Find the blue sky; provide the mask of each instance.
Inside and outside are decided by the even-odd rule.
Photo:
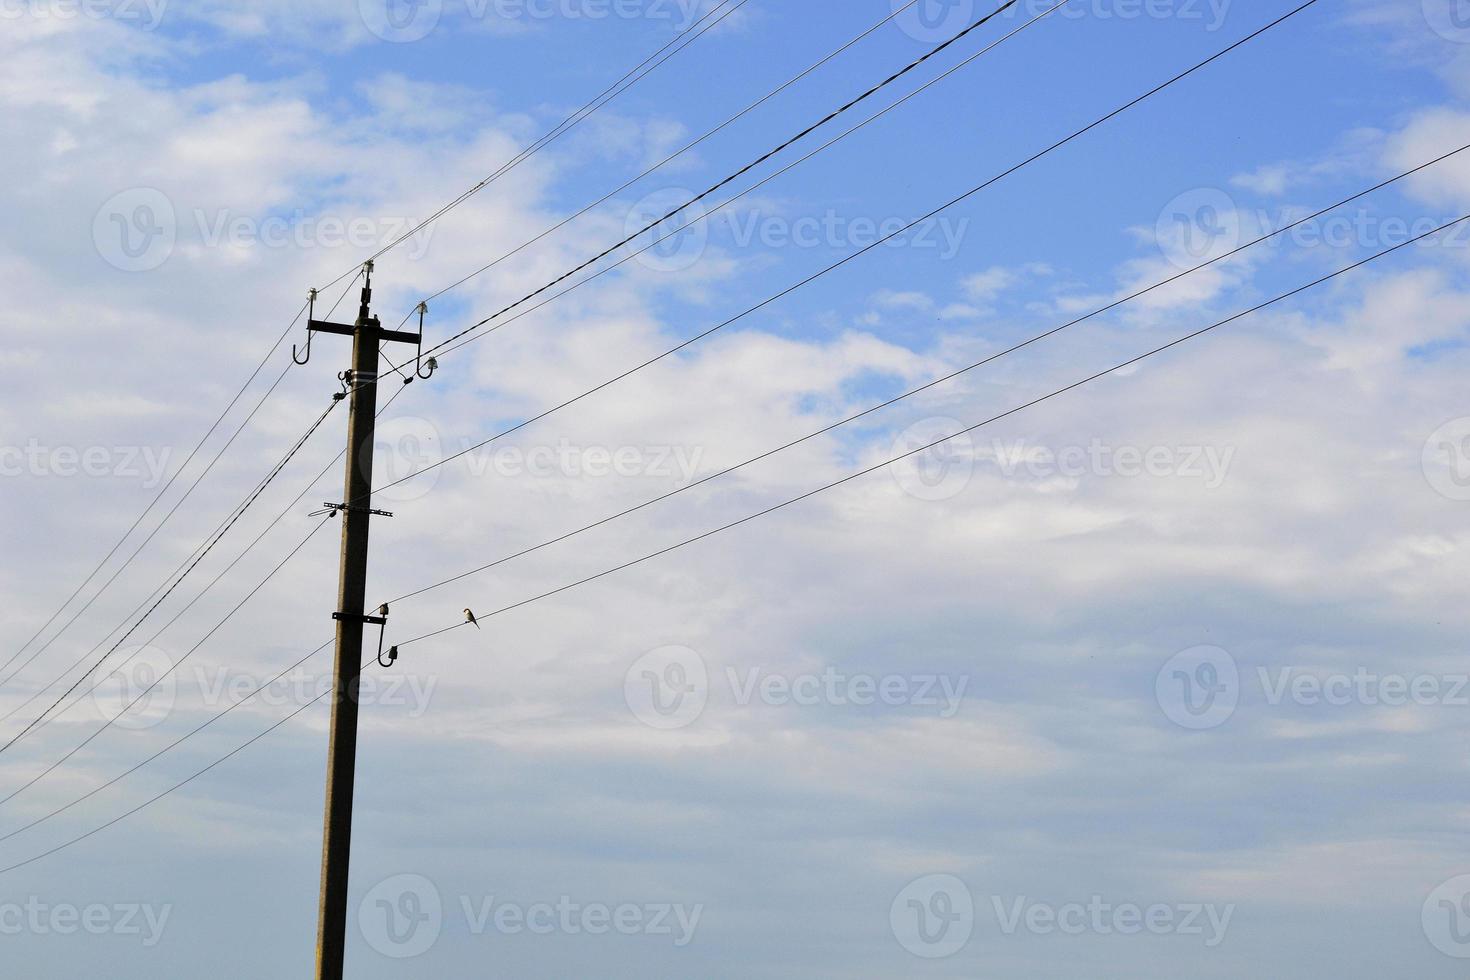
[[[564,543],[394,604],[388,643],[456,624],[469,605],[485,623],[408,646],[364,707],[348,953],[351,976],[834,977],[1453,977],[1470,949],[1464,775],[1467,416],[1460,397],[1470,310],[1464,232],[1413,247],[1172,351],[736,530],[502,615],[486,615],[730,522],[1013,408],[1470,212],[1470,156],[1458,156],[1303,227],[902,403]],[[75,679],[327,405],[348,352],[340,337],[318,337],[310,364],[285,371],[298,326],[85,598],[134,550],[228,441],[229,449],[111,586],[26,643],[174,473],[306,297],[483,178],[710,8],[677,0],[394,7],[422,37],[386,40],[376,2],[25,3],[0,4],[0,116],[8,151],[0,256],[8,397],[0,402],[0,465],[7,492],[0,665],[0,721],[6,738]],[[369,602],[401,596],[680,488],[1000,351],[1470,142],[1470,35],[1449,0],[1322,0],[1240,50],[946,212],[931,228],[867,255],[604,391],[379,495]],[[931,88],[647,255],[450,353],[430,382],[385,384],[375,484],[395,481],[622,373],[801,280],[1055,142],[1292,9],[1295,3],[1073,0]],[[0,756],[2,798],[114,721],[61,768],[0,805],[0,868],[29,860],[147,802],[312,701],[326,656],[126,779],[12,837],[157,752],[329,639],[337,540],[307,512],[339,497],[340,408],[182,587],[80,688],[75,706]],[[299,976],[313,956],[326,714],[317,704],[213,770],[118,824],[0,878],[0,946],[17,976]],[[427,297],[575,213],[891,15],[888,2],[747,3],[609,105],[377,263],[375,306],[392,326]],[[904,13],[800,83],[584,217],[430,304],[427,340],[439,342],[618,241],[659,205],[685,201],[934,46]],[[1023,24],[1043,6],[1010,12],[742,181],[736,194]],[[922,2],[951,34],[980,7]],[[122,715],[123,698],[167,674],[157,691]]]

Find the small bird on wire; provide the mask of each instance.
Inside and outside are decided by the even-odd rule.
[[[465,615],[465,621],[469,624],[475,625],[477,629],[481,629],[474,614],[470,609],[466,608],[464,611]]]
[[[378,608],[377,615],[386,618],[389,614],[389,605],[385,603]]]

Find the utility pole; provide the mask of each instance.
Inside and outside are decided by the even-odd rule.
[[[347,922],[351,838],[364,624],[383,625],[385,617],[367,616],[364,609],[369,548],[370,510],[380,346],[386,341],[421,344],[421,335],[382,329],[379,319],[371,315],[373,263],[367,262],[358,317],[352,326],[308,319],[308,333],[325,332],[353,337],[352,369],[342,375],[350,397],[345,468],[345,497],[340,509],[343,521],[336,626],[334,685],[328,755],[316,977],[320,980],[342,980]]]

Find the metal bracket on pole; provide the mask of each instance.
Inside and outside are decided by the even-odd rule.
[[[363,513],[392,519],[394,513],[384,510],[338,503],[324,502],[322,509],[308,513],[309,517],[328,515],[335,518],[339,512],[345,511],[353,513]]]
[[[383,662],[383,648],[384,636],[387,619],[387,615],[359,615],[340,612],[335,612],[331,615],[334,620],[346,622],[355,622],[367,625],[380,625],[380,633],[377,659],[380,666],[387,667],[397,660],[397,646],[393,647],[390,651],[388,663]],[[387,610],[385,605],[382,609]]]

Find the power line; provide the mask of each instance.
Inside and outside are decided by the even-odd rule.
[[[609,265],[479,333],[464,337],[490,321],[486,319],[456,335],[464,338],[444,348],[443,357],[508,325],[615,270],[635,258],[712,216],[823,152],[972,63],[995,48],[1053,13],[1072,0],[1059,0],[1055,4],[927,82],[797,159],[726,199],[672,231],[652,240]],[[390,368],[398,372],[404,365],[393,366],[390,361]]]
[[[27,824],[0,836],[0,843],[9,840],[18,835],[58,816],[117,783],[148,765],[189,739],[195,736],[275,684],[329,647],[333,641],[328,640],[271,679],[259,685],[246,695],[138,764],[95,788],[83,796],[36,819]]]
[[[935,447],[1134,365],[1151,357],[1344,275],[1382,257],[1470,219],[1469,213],[1430,231],[1393,246],[1258,305],[1176,339],[1165,344],[945,437],[856,472],[830,483],[735,521],[577,581],[503,607],[476,617],[481,621],[568,591],[669,553],[775,512]],[[400,648],[469,625],[468,621],[459,623],[397,644]]]
[[[434,590],[531,554],[603,526],[721,478],[953,380],[986,365],[1111,311],[1290,231],[1470,149],[1470,143],[1377,184],[1179,273],[1159,281],[1073,319],[898,395],[786,443],[597,521],[389,601],[396,604],[416,598]]]
[[[1055,12],[1072,0],[1059,0],[1055,4],[932,79],[802,156],[686,222],[678,228],[651,241],[613,263],[481,333],[466,337],[446,348],[441,358],[539,309],[577,289],[611,272],[662,243],[676,237],[695,225],[708,220],[716,214],[825,151],[969,65],[995,48]],[[486,320],[460,333],[461,337],[490,321]]]
[[[246,428],[253,419],[255,414],[275,392],[290,370],[289,366],[284,368],[273,384],[267,390],[253,409],[236,429],[221,451],[199,475],[185,493],[165,515],[163,519],[116,570],[84,606],[75,613],[70,621],[44,644],[35,650],[30,657],[0,683],[7,684],[22,672],[64,634],[67,629],[129,568],[141,552],[147,548],[157,534],[169,521],[197,487],[208,475],[212,470],[214,465],[233,444],[236,439]],[[155,591],[143,600],[124,618],[124,622],[113,628],[106,636],[111,635],[155,597],[163,586],[161,584]],[[0,716],[0,721],[6,720],[16,712],[20,708],[16,708]],[[182,568],[197,552],[197,548],[178,566]],[[90,652],[94,652],[106,642],[105,636]],[[238,511],[238,506],[225,518],[225,522]],[[74,665],[61,673],[62,677],[77,665]]]
[[[522,557],[609,523],[739,470],[954,379],[1040,341],[1104,314],[1272,239],[1277,238],[1322,216],[1425,170],[1470,149],[1470,143],[1374,185],[1188,269],[1132,293],[1074,319],[888,400],[687,485],[590,524],[473,569],[390,600],[393,605],[419,597],[429,592]],[[151,691],[151,687],[132,702],[141,701]]]
[[[936,46],[922,56],[754,160],[681,205],[610,247],[481,321],[463,330],[424,352],[428,354],[441,349],[467,334],[513,310],[604,258],[613,252],[733,182],[801,140],[824,125],[842,115],[914,70],[1014,6],[1019,0],[1006,0],[997,9],[983,16],[949,39]]]
[[[97,565],[35,633],[0,667],[1,674],[50,626],[106,565],[167,492],[180,474],[186,470],[196,455],[228,415],[306,312],[307,308],[305,303],[220,414],[191,451],[183,464],[167,481],[125,533],[112,547]]]
[[[454,461],[607,388],[703,340],[717,332],[744,319],[885,244],[1092,131],[1216,61],[1318,2],[1307,0],[1297,8],[1088,124],[1015,165],[975,186],[900,228],[849,254],[815,273],[610,379],[486,439],[425,467],[414,473],[374,489],[373,493],[378,493]]]
[[[9,683],[49,648],[132,564],[182,506],[249,425],[284,380],[293,365],[287,365],[204,469],[141,543],[112,574],[98,591],[54,634],[28,658],[0,682],[0,686]],[[58,682],[106,643],[106,638],[116,632],[158,595],[162,585],[136,606],[85,655],[40,689],[43,691]],[[20,705],[0,716],[0,722],[7,720],[39,697],[39,691]],[[197,548],[165,579],[165,583],[179,573],[192,557],[198,554]],[[211,534],[217,533],[239,510],[239,505],[224,518]],[[347,294],[345,290],[333,308],[333,312]],[[272,349],[272,354],[284,339],[284,335]]]
[[[921,0],[909,0],[904,5],[784,83],[697,138],[595,201],[491,262],[457,281],[424,298],[423,302],[430,302],[458,288],[540,241],[593,210],[703,143],[843,54],[915,5]]]
[[[180,575],[147,610],[108,650],[105,654],[63,692],[61,696],[0,748],[1,755],[28,733],[58,705],[63,701],[102,663],[125,642],[140,625],[168,598],[239,520],[325,421],[340,400],[334,398],[282,460],[223,528],[204,548]]]
[[[411,238],[429,225],[456,208],[610,102],[743,6],[748,0],[734,0],[734,6],[728,6],[733,0],[722,1],[652,55],[518,154],[490,175],[370,256],[370,260],[375,260]],[[329,288],[350,274],[345,272],[322,288]],[[709,24],[704,23],[723,8],[728,8]]]
[[[1470,219],[1470,213],[1420,235],[1385,249],[1325,276],[1215,323],[1178,338],[1168,343],[948,436],[726,525],[557,589],[496,610],[487,616],[493,616],[578,587],[751,521],[933,448],[1118,371],[1305,292]],[[27,866],[92,837],[177,791],[235,756],[321,700],[329,692],[323,692],[245,743],[162,792],[96,828],[21,862],[0,870],[4,874]],[[145,765],[265,689],[269,684],[258,687],[244,699],[155,755],[107,784],[111,785]],[[468,625],[463,622],[398,643],[402,647],[436,637]],[[326,648],[326,643],[293,667]],[[80,800],[55,812],[61,813]]]
[[[282,333],[189,454],[180,468],[173,473],[139,516],[86,577],[36,632],[20,646],[15,653],[0,666],[1,674],[37,639],[50,627],[66,608],[102,570],[165,495],[177,479],[189,466],[197,454],[222,423],[306,312],[306,305],[301,310]],[[77,612],[78,617],[95,600],[95,596]],[[64,632],[69,623],[58,632]]]
[[[55,762],[7,795],[0,799],[1,807],[63,765],[110,728],[134,707],[145,699],[209,640],[251,599],[283,569],[287,563],[299,553],[316,533],[331,520],[325,517],[316,523],[303,540],[297,545],[202,638],[182,656],[161,673],[140,693],[129,702],[112,718],[107,719],[81,742]]]
[[[319,522],[275,569],[248,594],[190,650],[152,683],[149,687],[136,697],[117,714],[89,737],[86,741],[38,776],[0,801],[2,805],[59,767],[150,694],[157,686],[189,658],[280,570],[288,560],[300,551],[321,526]],[[235,561],[231,563],[230,569],[261,540],[269,530],[297,505],[316,483],[320,481],[333,466],[340,462],[346,450],[343,450],[308,484],[302,490],[258,536]],[[36,726],[35,731],[40,731],[86,697],[85,693],[61,710]],[[379,411],[379,416],[386,412],[404,389],[400,387],[384,404]],[[107,677],[113,676],[136,657],[136,652],[115,668]],[[149,643],[158,638],[179,616],[175,616],[165,627],[154,634]],[[96,691],[108,679],[104,677],[93,686],[92,691]],[[227,568],[211,583],[211,587],[230,570]]]
[[[17,870],[85,840],[119,823],[182,788],[246,749],[320,701],[328,692],[323,692],[265,730],[219,759],[149,800],[94,829],[22,862],[0,870],[0,875]]]
[[[214,579],[144,643],[144,647],[152,644],[202,598],[259,545],[264,538],[271,532],[334,467],[340,463],[345,450],[338,453],[256,536],[226,568],[216,575]],[[51,723],[99,688],[104,683],[128,665],[140,653],[141,648],[123,660],[108,673],[99,679],[88,692],[80,695],[64,708],[52,715],[36,727],[35,731],[42,731]],[[402,392],[401,387],[388,400],[379,412],[380,417],[387,410]]]

